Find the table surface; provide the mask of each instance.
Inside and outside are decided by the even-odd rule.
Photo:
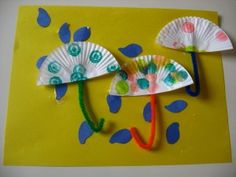
[[[236,103],[236,69],[236,50],[222,53],[224,70],[227,103],[232,150],[232,163],[216,164],[192,165],[155,166],[135,167],[24,167],[2,166],[3,156],[4,126],[6,121],[7,105],[9,90],[10,76],[16,25],[16,21],[19,5],[66,5],[89,6],[103,6],[126,7],[145,7],[168,8],[188,9],[207,10],[217,11],[219,13],[221,22],[221,27],[225,30],[232,40],[235,47],[236,35],[236,24],[235,20],[236,16],[236,0],[181,0],[177,1],[167,0],[118,0],[116,1],[106,0],[42,0],[38,1],[34,0],[0,0],[0,84],[0,153],[0,158],[1,162],[0,167],[0,177],[47,177],[55,176],[60,177],[69,176],[73,177],[76,176],[107,176],[116,177],[121,176],[138,177],[144,176],[155,177],[153,176],[166,177],[173,176],[180,177],[197,177],[201,176],[208,177],[236,177],[236,118],[235,120],[236,111],[235,107]]]

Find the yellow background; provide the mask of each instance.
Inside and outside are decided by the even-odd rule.
[[[97,117],[102,117],[106,118],[104,133],[95,134],[87,140],[86,145],[81,145],[78,141],[77,135],[78,129],[83,119],[77,100],[77,84],[70,84],[66,95],[59,103],[54,99],[54,87],[36,86],[36,81],[39,73],[35,66],[37,59],[42,56],[48,54],[54,49],[62,44],[57,33],[60,26],[65,22],[69,23],[72,33],[81,26],[91,26],[91,36],[89,41],[99,44],[111,51],[121,63],[129,59],[122,55],[117,49],[130,43],[134,42],[143,46],[143,54],[160,54],[176,60],[192,73],[191,56],[183,52],[164,48],[155,44],[156,35],[165,24],[178,17],[187,16],[198,16],[206,18],[216,23],[218,22],[218,16],[216,12],[166,9],[114,8],[90,7],[56,7],[50,6],[44,7],[51,16],[51,25],[47,28],[41,28],[36,21],[39,7],[33,6],[20,7],[15,41],[8,111],[5,135],[4,164],[9,165],[33,165],[56,166],[79,166],[130,165],[185,164],[227,162],[231,162],[231,154],[228,127],[223,74],[221,57],[219,53],[198,55],[201,84],[201,95],[197,98],[188,96],[183,89],[162,94],[156,96],[158,104],[157,108],[158,116],[158,137],[156,141],[160,144],[152,151],[146,151],[137,147],[132,139],[130,143],[123,145],[109,143],[109,139],[113,133],[120,129],[136,126],[146,140],[149,135],[150,124],[144,122],[142,115],[143,107],[149,100],[149,96],[135,97],[123,97],[121,110],[115,114],[110,113],[106,102],[109,86],[114,74],[108,75],[87,81],[86,84],[91,107]],[[172,145],[167,143],[165,136],[166,129],[172,122],[179,122],[181,136],[179,141]],[[164,106],[178,99],[182,99],[188,101],[188,107],[183,112],[175,114],[166,110]]]

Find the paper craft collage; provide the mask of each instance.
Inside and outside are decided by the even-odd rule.
[[[79,6],[22,6],[19,10],[15,40],[7,118],[5,134],[4,155],[4,165],[33,166],[108,166],[169,165],[210,163],[222,163],[231,161],[231,153],[222,61],[220,52],[233,49],[230,38],[222,28],[218,26],[218,12],[208,11],[144,8],[85,7]]]

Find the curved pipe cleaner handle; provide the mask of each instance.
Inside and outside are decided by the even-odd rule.
[[[78,96],[80,107],[84,116],[84,117],[86,120],[91,129],[95,132],[100,132],[102,130],[104,123],[104,118],[101,118],[98,122],[97,126],[96,127],[93,121],[92,123],[92,120],[89,115],[87,111],[86,104],[85,106],[84,99],[84,81],[78,81]]]
[[[148,143],[144,143],[139,136],[135,127],[133,127],[130,129],[132,137],[134,138],[136,144],[140,147],[144,149],[151,150],[152,148],[152,146],[154,141],[156,128],[156,105],[155,96],[153,95],[152,94],[150,98],[151,102],[151,131]]]
[[[194,79],[195,91],[192,90],[190,86],[186,86],[185,89],[188,94],[192,96],[198,96],[200,93],[200,83],[199,79],[198,66],[197,61],[196,54],[195,52],[191,52],[192,62],[194,73]]]

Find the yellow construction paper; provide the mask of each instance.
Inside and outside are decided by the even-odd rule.
[[[43,28],[37,24],[38,6],[22,6],[19,11],[15,41],[7,119],[5,133],[4,164],[9,165],[71,166],[100,166],[123,165],[154,165],[208,163],[231,162],[231,153],[227,117],[227,110],[225,98],[224,82],[221,55],[218,53],[198,54],[201,85],[201,96],[195,98],[187,95],[183,89],[157,95],[158,129],[156,143],[160,142],[157,148],[152,151],[146,151],[137,147],[133,140],[127,144],[110,144],[109,139],[113,133],[123,128],[137,127],[146,140],[149,135],[150,124],[145,122],[142,116],[143,107],[149,100],[149,96],[131,97],[122,97],[122,106],[119,112],[115,114],[110,113],[106,103],[106,99],[113,74],[86,81],[89,100],[95,115],[106,119],[104,132],[95,134],[87,140],[86,144],[81,145],[77,139],[79,125],[84,121],[77,100],[77,84],[70,84],[66,96],[59,102],[55,100],[53,87],[41,86],[35,86],[39,72],[35,65],[38,58],[49,53],[54,49],[62,44],[57,33],[60,26],[65,22],[69,23],[72,33],[81,26],[88,26],[92,29],[89,41],[102,45],[114,54],[120,63],[129,60],[118,51],[118,47],[123,47],[130,43],[139,43],[143,48],[142,55],[153,54],[163,55],[174,59],[186,68],[193,74],[190,55],[186,53],[161,47],[155,44],[156,35],[164,25],[176,18],[183,16],[200,16],[216,23],[218,22],[217,12],[186,10],[162,9],[83,7],[65,7],[45,6],[52,19],[49,27]],[[174,122],[180,122],[180,140],[175,144],[168,144],[165,137],[167,127]],[[188,102],[188,107],[182,112],[174,114],[166,110],[164,106],[178,99],[182,99]]]

